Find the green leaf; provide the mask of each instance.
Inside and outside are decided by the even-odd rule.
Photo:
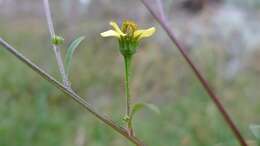
[[[138,103],[134,105],[131,112],[130,117],[131,120],[136,113],[144,108],[147,108],[154,112],[154,113],[159,114],[160,114],[160,111],[158,107],[153,104],[142,103]]]
[[[72,58],[73,54],[76,49],[85,38],[86,37],[82,36],[75,39],[75,40],[71,42],[67,50],[65,60],[65,70],[67,75],[69,74],[70,64],[71,66]]]
[[[253,134],[257,139],[258,140],[260,140],[260,125],[256,125],[252,124],[251,126],[250,124],[250,129]]]

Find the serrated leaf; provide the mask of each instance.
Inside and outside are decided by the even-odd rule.
[[[72,41],[67,49],[65,60],[65,70],[67,75],[69,74],[70,64],[71,66],[72,59],[74,52],[76,49],[85,38],[86,37],[82,36],[77,38],[73,41]]]
[[[131,112],[130,118],[131,120],[136,113],[144,108],[145,108],[149,109],[157,114],[161,113],[160,112],[159,108],[153,104],[142,103],[138,103],[134,105]]]
[[[260,140],[260,125],[252,125],[254,124],[250,125],[250,129],[253,134],[257,139],[258,140]]]

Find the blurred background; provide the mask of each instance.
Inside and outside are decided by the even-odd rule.
[[[152,17],[139,0],[52,0],[50,2],[56,33],[64,37],[66,42],[62,47],[63,55],[69,42],[79,36],[86,36],[85,40],[75,52],[70,77],[73,88],[88,101],[121,125],[124,114],[124,94],[123,77],[124,69],[123,62],[118,50],[117,41],[111,38],[101,38],[100,33],[110,28],[109,21],[113,20],[120,23],[122,20],[129,19],[137,21],[141,28],[156,27],[157,31],[153,37],[142,41],[141,46],[134,58],[131,91],[134,101],[152,103],[160,108],[161,114],[157,115],[145,109],[137,115],[134,122],[137,136],[144,140],[149,146],[235,146],[239,145],[213,104],[178,51],[158,24]],[[260,91],[259,65],[260,59],[260,0],[162,0],[164,8],[173,30],[176,32],[178,40],[189,49],[189,54],[202,72],[209,81],[234,121],[239,127],[243,135],[251,146],[256,146],[254,137],[249,130],[249,124],[260,124]],[[7,52],[4,48],[0,47],[0,146],[7,146],[131,146],[131,143],[99,121],[71,99],[63,94]],[[50,41],[42,0],[0,0],[0,36],[7,41],[48,72],[60,80],[56,63]],[[152,5],[155,1],[151,0]]]

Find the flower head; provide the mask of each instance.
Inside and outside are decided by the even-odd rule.
[[[112,25],[113,30],[109,30],[102,33],[101,34],[102,37],[114,37],[118,38],[119,42],[119,45],[121,53],[125,56],[132,56],[135,52],[140,40],[144,38],[152,36],[156,30],[154,27],[152,27],[148,29],[138,29],[138,27],[136,23],[132,21],[123,21],[121,28],[120,28],[116,22],[110,22],[111,27]]]

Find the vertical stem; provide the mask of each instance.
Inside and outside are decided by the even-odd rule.
[[[129,119],[131,110],[131,100],[130,91],[129,82],[131,71],[130,73],[131,67],[131,56],[124,56],[125,70],[125,88],[126,104],[126,114],[127,118]],[[127,125],[128,130],[129,134],[129,135],[133,135],[132,123],[130,119],[129,121],[128,119]]]
[[[126,104],[127,106],[126,111],[126,115],[129,116],[130,114],[130,107],[131,109],[130,104],[130,93],[129,84],[130,72],[129,68],[130,70],[130,58],[128,57],[124,57],[125,65],[125,88]]]
[[[64,67],[63,61],[61,56],[61,52],[59,47],[53,44],[53,48],[55,55],[56,60],[58,65],[59,70],[62,77],[63,83],[66,87],[70,88],[70,82],[69,84],[68,76],[66,74]],[[49,1],[47,0],[43,0],[44,5],[44,9],[48,25],[49,32],[52,39],[55,35],[55,33],[52,19],[51,14],[49,3]]]

